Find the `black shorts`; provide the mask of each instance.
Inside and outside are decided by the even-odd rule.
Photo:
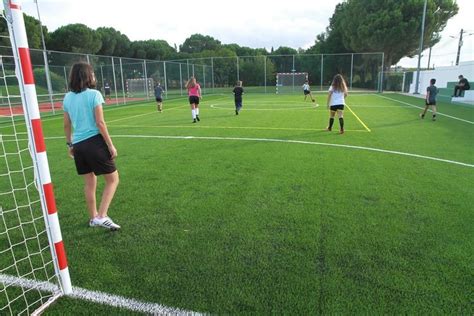
[[[311,93],[309,90],[304,90],[304,95],[307,95]]]
[[[111,94],[111,90],[109,89],[105,89],[105,95],[108,96]]]
[[[240,107],[241,109],[242,105],[242,99],[235,99],[235,107]]]
[[[198,105],[200,100],[198,96],[189,96],[189,102],[190,104],[194,104]]]
[[[157,97],[154,99],[158,102],[162,102],[162,98],[161,97]]]
[[[92,172],[96,175],[109,174],[116,171],[116,167],[106,144],[101,134],[99,134],[77,143],[73,144],[74,159],[76,167],[77,173],[81,175],[87,174]]]
[[[339,104],[341,105],[334,105],[330,106],[330,110],[333,111],[342,110],[340,111],[344,110],[344,104]]]
[[[425,104],[428,105],[436,105],[436,101],[428,102],[430,101],[425,100]]]

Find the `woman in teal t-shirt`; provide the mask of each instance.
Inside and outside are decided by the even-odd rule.
[[[113,222],[111,218],[107,216],[108,210],[119,182],[119,176],[114,161],[117,156],[117,151],[108,132],[104,118],[102,106],[104,100],[100,92],[94,89],[96,85],[96,79],[91,65],[80,61],[72,66],[69,79],[69,91],[65,96],[63,104],[64,108],[64,128],[69,154],[74,160],[76,167],[77,173],[83,177],[85,185],[84,189],[86,201],[90,217],[89,226],[101,226],[113,230],[117,230],[121,227]],[[96,201],[97,175],[104,175],[105,185],[99,209],[97,209]]]

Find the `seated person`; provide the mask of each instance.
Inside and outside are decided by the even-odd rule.
[[[469,83],[467,79],[462,76],[464,75],[459,75],[459,81],[457,85],[456,85],[454,89],[454,93],[453,97],[460,97],[462,92],[463,91],[471,89]]]

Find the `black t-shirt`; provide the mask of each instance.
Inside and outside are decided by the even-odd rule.
[[[463,84],[464,88],[466,89],[470,89],[470,86],[468,80],[465,78],[463,78],[459,80],[459,84]]]
[[[241,87],[235,87],[233,90],[234,95],[236,100],[241,100],[242,98],[242,94],[244,93],[244,89]]]

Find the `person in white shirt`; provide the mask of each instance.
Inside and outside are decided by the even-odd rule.
[[[304,98],[305,102],[308,95],[309,95],[313,103],[315,100],[312,95],[309,84],[308,80],[306,80],[302,87],[303,88],[304,96]]]
[[[344,122],[343,115],[345,100],[348,94],[347,86],[343,77],[338,73],[334,78],[328,92],[327,107],[330,111],[329,125],[326,130],[331,132],[334,121],[335,113],[337,112],[339,118],[340,130],[340,134],[344,134]]]

